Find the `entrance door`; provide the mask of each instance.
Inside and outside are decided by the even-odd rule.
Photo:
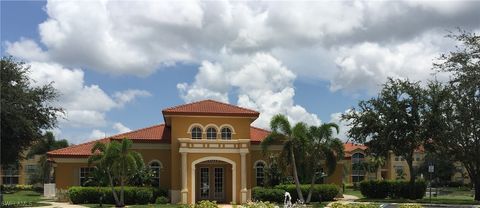
[[[218,202],[225,202],[225,184],[224,177],[225,175],[223,167],[200,167],[199,174],[199,184],[197,184],[198,190],[199,195],[196,196],[199,197],[199,200],[214,200]]]

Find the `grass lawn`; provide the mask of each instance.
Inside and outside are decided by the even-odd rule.
[[[467,204],[469,205],[480,204],[480,202],[474,201],[471,191],[467,189],[461,188],[443,188],[443,194],[436,197],[432,196],[431,201],[432,204]],[[403,203],[430,203],[430,199],[429,196],[426,196],[422,199],[417,200],[399,199],[367,199],[362,196],[361,199],[355,201],[372,202],[380,202]]]
[[[356,196],[360,198],[363,198],[363,195],[361,194],[360,190],[356,189],[358,190],[355,190],[350,188],[346,188],[344,193],[343,194],[351,195]]]
[[[26,206],[46,206],[50,204],[42,202],[39,201],[44,201],[42,198],[42,194],[37,192],[31,191],[20,191],[10,194],[3,194],[4,204],[18,204]]]

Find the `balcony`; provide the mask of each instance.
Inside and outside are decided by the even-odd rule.
[[[179,152],[198,153],[249,153],[250,141],[249,139],[224,140],[212,140],[200,139],[182,138],[178,138],[180,146]]]

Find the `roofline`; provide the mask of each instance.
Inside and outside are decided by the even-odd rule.
[[[168,113],[166,114],[179,113],[188,113],[186,114],[199,113],[197,112],[168,112],[176,108],[183,107],[189,105],[196,104],[201,102],[208,101],[214,102],[223,105],[225,105],[241,109],[248,111],[252,111],[248,113],[232,113],[235,115],[259,115],[259,112],[251,109],[246,108],[231,104],[217,101],[215,100],[209,99],[205,99],[207,100],[200,100],[195,102],[187,103],[170,107],[163,109],[162,112],[163,114]],[[210,115],[215,114],[217,113],[206,113],[206,115]],[[225,114],[220,113],[223,115]]]
[[[257,113],[230,113],[214,112],[216,113],[210,112],[170,112],[162,111],[162,114],[167,117],[173,115],[173,116],[180,115],[184,115],[189,116],[187,115],[198,116],[232,116],[243,117],[254,118],[258,118],[258,117],[260,113],[256,112]]]

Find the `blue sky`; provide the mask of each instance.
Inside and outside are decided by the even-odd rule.
[[[364,1],[346,2],[227,2],[208,2],[194,1],[187,3],[164,2],[58,1],[1,1],[1,35],[2,55],[11,55],[32,65],[32,78],[39,84],[52,82],[63,93],[56,104],[65,107],[67,114],[55,131],[58,137],[77,143],[108,135],[144,127],[163,122],[161,110],[166,107],[202,99],[214,99],[255,109],[263,114],[253,125],[268,128],[268,118],[277,113],[286,114],[292,122],[303,121],[313,125],[332,121],[341,123],[342,131],[341,136],[344,140],[345,122],[339,122],[338,115],[353,106],[360,100],[375,95],[379,85],[388,77],[407,78],[424,81],[431,78],[431,61],[441,53],[450,50],[454,43],[443,38],[445,31],[460,27],[475,31],[479,30],[479,2],[370,2]]]

